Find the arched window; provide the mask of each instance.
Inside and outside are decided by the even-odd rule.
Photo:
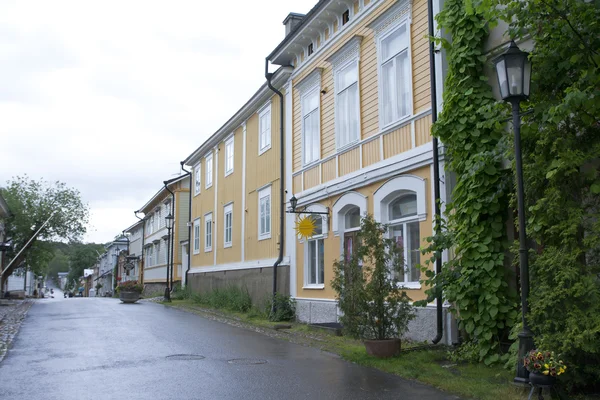
[[[398,197],[390,202],[388,207],[389,225],[389,235],[396,241],[396,245],[403,249],[405,264],[405,273],[398,277],[401,282],[410,283],[418,283],[420,278],[420,270],[416,267],[420,262],[420,236],[419,221],[417,218],[417,199],[416,194],[406,194]]]
[[[358,232],[360,229],[360,222],[361,218],[360,211],[359,207],[354,207],[347,211],[344,217],[344,226],[343,253],[345,261],[349,261],[354,250],[356,246],[357,236]]]
[[[402,248],[405,262],[405,273],[397,278],[408,288],[416,288],[420,287],[419,281],[421,272],[417,267],[420,262],[420,253],[419,249],[421,244],[420,223],[426,220],[426,191],[425,180],[416,176],[404,175],[389,180],[374,193],[374,215],[377,220],[389,225],[389,237],[394,239],[397,245]]]

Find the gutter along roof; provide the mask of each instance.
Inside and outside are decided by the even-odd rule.
[[[163,187],[157,191],[153,197],[138,210],[140,212],[144,212],[146,215],[146,211],[142,211],[145,209],[157,199],[161,193],[166,192],[166,191],[163,185]],[[183,175],[176,177],[166,181],[167,185],[171,185],[172,184],[183,180],[189,178],[188,174],[183,174]],[[131,226],[133,227],[135,224]]]
[[[257,112],[257,108],[261,106],[275,94],[270,90],[265,82],[245,104],[222,126],[199,147],[183,161],[187,165],[192,166],[210,150],[228,136],[253,114]],[[292,71],[292,67],[280,67],[274,74],[272,80],[272,85],[278,87],[282,85],[286,82]]]

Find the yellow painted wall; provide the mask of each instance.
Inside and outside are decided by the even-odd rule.
[[[325,287],[322,289],[304,289],[304,248],[305,244],[296,239],[296,249],[297,297],[302,298],[335,299],[335,293],[331,287],[330,283],[333,278],[333,262],[340,257],[340,236],[336,237],[333,232],[332,222],[330,217],[329,235],[324,241],[324,279]],[[407,173],[408,174],[417,176],[426,180],[426,201],[427,219],[420,223],[420,233],[422,241],[421,246],[426,246],[425,238],[432,235],[431,195],[430,190],[430,166],[425,166]],[[381,181],[353,190],[367,197],[367,210],[371,215],[373,212],[373,195],[377,189],[383,185],[386,181]],[[425,298],[424,290],[425,286],[420,289],[406,289],[407,293],[412,300],[420,300]],[[321,200],[319,203],[323,205],[331,208],[340,195]],[[421,255],[421,264],[425,266],[424,261],[429,257],[426,255]]]
[[[218,187],[216,211],[218,217],[216,221],[217,233],[213,240],[217,247],[217,264],[226,264],[236,262],[241,260],[241,223],[242,201],[243,149],[243,128],[241,125],[234,133],[234,172],[225,177],[225,167],[226,159],[225,142],[219,143],[218,178]],[[232,242],[232,247],[224,248],[224,206],[233,201]]]
[[[215,154],[213,150],[213,185],[207,189],[205,188],[206,178],[206,160],[203,155],[201,170],[202,174],[200,194],[192,197],[192,223],[195,219],[200,218],[200,250],[199,254],[193,254],[193,242],[191,248],[191,264],[193,267],[214,265],[214,257],[212,251],[205,253],[204,248],[204,243],[205,225],[204,216],[206,213],[213,212],[213,222],[215,219],[215,203],[214,199],[215,181]],[[214,236],[213,238],[213,248],[214,246]]]
[[[335,43],[324,52],[316,54],[309,64],[303,66],[304,70],[294,78],[293,85],[295,85],[317,68],[322,68],[321,89],[327,92],[321,95],[320,111],[321,115],[321,159],[336,153],[335,138],[335,94],[333,76],[331,64],[325,61],[357,34],[363,37],[360,47],[359,81],[361,116],[361,140],[379,134],[379,113],[377,59],[377,51],[373,31],[367,26],[397,1],[387,0],[378,5],[377,9],[361,21],[359,25],[352,26],[336,39]],[[413,113],[417,114],[430,108],[429,53],[427,34],[427,2],[423,0],[414,0],[412,5],[411,44],[413,87]],[[292,100],[293,104],[293,141],[292,145],[293,171],[302,170],[301,128],[302,122],[299,90],[293,90]],[[367,164],[363,161],[363,167],[379,161],[379,155],[372,149],[367,149]],[[355,169],[355,166],[346,165],[340,171],[340,176]],[[322,172],[324,182],[330,179],[325,179],[326,172]],[[402,151],[410,150],[403,145]],[[423,144],[426,137],[421,137]],[[337,30],[336,23],[333,31]]]
[[[254,114],[247,120],[246,173],[246,195],[245,260],[254,260],[276,258],[278,250],[277,244],[279,231],[279,218],[280,152],[280,101],[278,96],[273,96],[271,100],[271,148],[262,154],[258,155],[259,125],[258,114]],[[258,194],[257,190],[271,183],[271,239],[258,240]]]

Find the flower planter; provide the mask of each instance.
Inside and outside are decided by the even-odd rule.
[[[556,377],[548,375],[541,374],[536,372],[530,372],[529,379],[530,383],[534,386],[539,387],[549,387],[554,385],[556,381]]]
[[[378,358],[388,358],[396,356],[400,353],[401,347],[401,339],[386,339],[384,340],[365,340],[364,343],[367,353]]]
[[[123,303],[130,304],[134,303],[140,299],[140,293],[135,291],[122,291],[121,289],[119,296],[120,299]]]

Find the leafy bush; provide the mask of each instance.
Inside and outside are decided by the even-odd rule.
[[[192,299],[196,302],[213,308],[230,310],[236,312],[248,312],[252,306],[252,301],[249,293],[246,287],[241,288],[237,286],[232,285],[225,288],[217,288],[210,292],[203,294],[197,294],[192,296]]]
[[[295,320],[295,316],[296,306],[295,301],[289,296],[284,295],[279,293],[276,293],[275,297],[270,299],[268,303],[269,316],[269,320],[274,322],[285,321],[291,321]],[[272,306],[274,302],[275,307]]]
[[[179,287],[181,286],[176,286],[171,294],[171,299],[176,300],[186,300],[191,298],[192,296],[192,292],[188,285],[184,288]]]
[[[381,339],[400,338],[408,329],[408,323],[416,316],[413,306],[409,303],[410,299],[401,288],[401,283],[398,277],[404,274],[403,250],[394,240],[385,238],[386,226],[375,221],[370,214],[361,219],[361,227],[357,236],[357,245],[350,260],[339,260],[334,263],[334,278],[331,283],[336,292],[340,308],[344,315],[340,318],[345,331],[351,336],[364,339]]]

